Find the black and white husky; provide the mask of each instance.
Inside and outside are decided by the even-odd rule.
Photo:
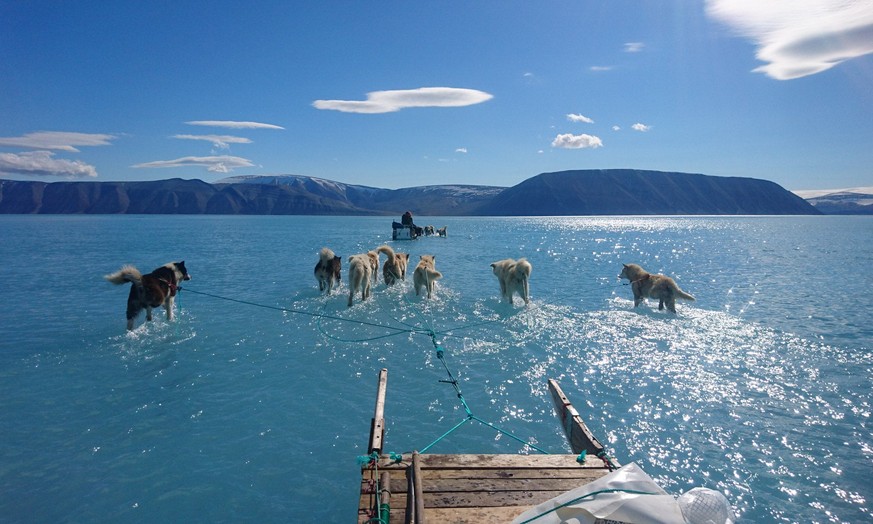
[[[125,265],[118,271],[103,277],[110,282],[117,285],[130,282],[131,286],[127,304],[127,329],[132,331],[135,318],[145,308],[147,321],[152,321],[152,309],[163,305],[166,310],[168,320],[173,320],[173,309],[174,299],[181,281],[192,279],[186,269],[184,261],[179,262],[170,262],[143,276],[138,269],[131,265]]]

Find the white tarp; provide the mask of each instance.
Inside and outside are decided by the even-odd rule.
[[[616,524],[624,523],[637,524],[687,524],[679,505],[674,497],[663,490],[635,463],[630,463],[590,483],[562,494],[523,513],[514,520],[513,524],[531,523],[536,524],[599,524],[603,523]]]

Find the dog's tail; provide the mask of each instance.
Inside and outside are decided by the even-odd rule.
[[[320,250],[320,254],[319,254],[321,262],[325,264],[334,258],[335,258],[335,254],[330,248],[324,247]]]
[[[387,257],[387,263],[394,265],[395,253],[391,247],[387,245],[382,245],[375,249],[376,252],[385,254]]]
[[[443,277],[442,273],[434,269],[426,268],[424,269],[425,273],[428,279],[431,281],[435,280],[440,279]]]
[[[685,292],[678,287],[674,281],[672,288],[674,296],[678,299],[682,299],[692,301],[696,301],[695,297]]]
[[[119,271],[103,276],[106,280],[114,284],[119,285],[129,281],[137,285],[141,285],[142,275],[138,269],[131,265],[124,265]]]

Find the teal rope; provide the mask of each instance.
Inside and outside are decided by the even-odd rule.
[[[433,317],[427,318],[415,307],[412,311],[418,311],[427,329],[422,328],[400,321],[407,328],[402,328],[318,313],[283,307],[266,305],[254,302],[231,298],[205,292],[193,290],[186,287],[184,290],[193,293],[236,303],[289,313],[305,315],[317,318],[317,327],[321,333],[331,339],[343,342],[362,342],[382,339],[402,334],[427,334],[431,339],[433,344],[437,351],[437,358],[442,362],[450,380],[440,380],[452,385],[466,413],[467,417],[422,450],[423,453],[467,422],[474,420],[487,426],[511,438],[544,454],[550,453],[520,438],[505,430],[474,415],[468,405],[457,381],[446,363],[444,356],[444,350],[438,343],[436,339],[437,334],[460,330],[498,322],[499,319],[488,320],[472,324],[459,326],[438,332],[433,329]],[[390,330],[395,332],[367,338],[345,339],[329,334],[322,328],[321,323],[325,319],[334,320]],[[367,462],[374,459],[367,457]],[[179,292],[184,289],[179,287]]]
[[[457,381],[446,363],[444,354],[445,350],[437,342],[435,332],[431,332],[431,336],[432,342],[436,350],[437,357],[442,363],[450,379],[441,381],[452,385],[467,415],[464,419],[419,452],[424,453],[434,445],[455,431],[467,422],[473,420],[485,425],[511,438],[544,454],[549,454],[548,452],[529,442],[524,440],[501,428],[474,415],[468,405]]]
[[[616,489],[605,489],[594,492],[578,497],[535,516],[524,521],[519,524],[527,524],[533,521],[558,510],[559,509],[569,506],[585,499],[593,497],[600,494],[620,492],[625,493],[639,495],[658,495],[658,493],[640,491],[615,488]]]
[[[284,312],[347,322],[374,327],[393,330],[398,332],[398,334],[411,332],[407,329],[380,324],[334,316],[283,307],[266,305],[248,301],[236,299],[190,289],[186,287],[184,290],[188,292],[228,301],[268,309]],[[180,286],[179,291],[183,290]]]

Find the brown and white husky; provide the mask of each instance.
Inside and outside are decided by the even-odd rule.
[[[390,286],[400,280],[405,280],[406,271],[408,262],[409,254],[403,253],[395,253],[391,247],[387,245],[383,245],[378,247],[376,251],[380,253],[384,253],[388,258],[383,265],[383,275],[386,285]]]
[[[318,281],[320,291],[325,292],[329,295],[332,291],[334,285],[339,285],[341,278],[341,257],[336,256],[333,251],[326,247],[320,250],[320,258],[315,267],[314,272],[315,277]]]
[[[659,311],[666,306],[669,311],[676,313],[675,300],[680,299],[694,301],[695,297],[681,290],[672,278],[659,274],[650,274],[637,264],[623,264],[623,268],[619,276],[630,281],[634,297],[634,307],[638,306],[646,298],[659,299]]]
[[[133,265],[125,265],[118,271],[103,277],[110,282],[117,285],[130,282],[131,286],[128,298],[126,314],[128,330],[132,330],[135,319],[142,310],[146,309],[146,321],[152,321],[152,309],[163,305],[166,311],[168,320],[173,320],[173,311],[174,299],[181,281],[192,279],[186,269],[184,261],[168,263],[143,276]]]

